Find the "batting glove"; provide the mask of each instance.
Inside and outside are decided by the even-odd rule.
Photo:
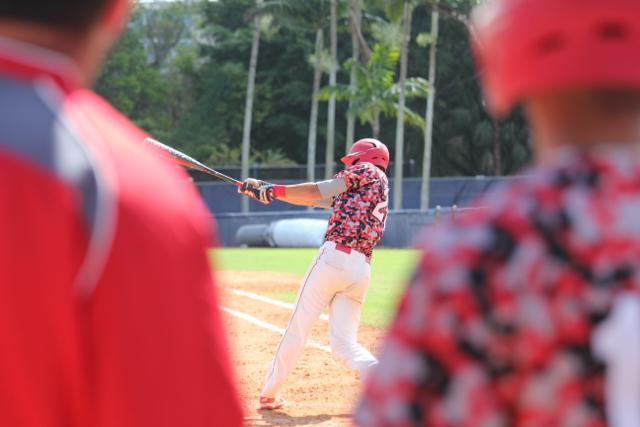
[[[243,182],[241,187],[239,188],[238,192],[244,195],[254,199],[266,205],[270,204],[274,199],[274,191],[273,189],[274,185],[264,181],[258,180],[252,178],[248,178]]]

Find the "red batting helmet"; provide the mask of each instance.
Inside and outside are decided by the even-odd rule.
[[[565,89],[608,88],[640,88],[640,0],[491,0],[475,9],[472,19],[472,42],[482,77],[484,91],[490,111],[498,116],[507,114],[514,105],[530,94]]]
[[[365,138],[357,141],[353,144],[348,155],[341,158],[341,161],[348,166],[352,165],[359,162],[369,162],[381,168],[386,171],[389,163],[389,152],[386,146],[381,142],[376,139],[370,138]]]

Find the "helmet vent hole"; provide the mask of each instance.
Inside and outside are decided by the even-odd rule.
[[[563,49],[566,43],[563,37],[558,33],[553,33],[545,36],[539,39],[535,43],[535,50],[540,56],[544,56],[552,54],[557,52]]]
[[[627,26],[619,22],[606,22],[599,25],[596,30],[598,37],[605,40],[614,41],[626,39],[629,31]]]

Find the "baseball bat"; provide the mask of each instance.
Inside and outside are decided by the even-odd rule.
[[[237,187],[241,187],[242,183],[235,179],[213,169],[207,166],[187,155],[152,138],[149,137],[144,140],[144,142],[156,148],[163,153],[167,155],[176,163],[182,166],[190,168],[207,174],[223,181],[236,185]]]

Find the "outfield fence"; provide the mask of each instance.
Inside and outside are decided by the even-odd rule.
[[[438,206],[465,206],[472,200],[492,187],[517,180],[522,177],[455,177],[453,178],[432,178],[430,182],[430,208],[434,209]],[[210,211],[216,215],[237,213],[241,211],[241,199],[237,194],[237,190],[234,186],[216,181],[209,182],[198,182],[197,186]],[[419,207],[422,183],[420,178],[405,178],[403,182],[402,209],[409,211],[417,211]],[[254,214],[292,212],[306,212],[307,208],[276,201],[268,206],[250,200],[250,212]],[[395,186],[394,179],[389,179],[391,188],[389,205],[394,207],[394,190]],[[299,181],[278,181],[278,183],[285,184],[299,183]]]
[[[272,212],[243,214],[237,213],[216,215],[219,244],[223,246],[239,246],[243,243],[252,246],[271,246],[269,239],[259,237],[261,226],[267,226],[276,221],[287,219],[298,219],[302,218],[328,220],[330,212],[326,210],[308,210],[295,212]],[[427,211],[413,210],[391,211],[388,216],[385,234],[379,246],[401,248],[410,247],[415,243],[415,239],[430,225],[436,225],[443,220],[448,218],[455,221],[468,214],[482,208],[459,208],[455,205],[451,207],[437,207]],[[238,232],[245,226],[245,236]],[[246,226],[255,226],[253,230],[247,230]]]
[[[422,229],[447,217],[457,218],[475,209],[456,207],[465,205],[492,187],[517,180],[523,177],[477,177],[475,178],[435,178],[431,180],[430,191],[431,208],[423,211],[418,209],[421,180],[416,178],[405,179],[403,183],[403,209],[398,211],[390,211],[384,237],[381,242],[381,246],[392,247],[410,247]],[[292,205],[278,201],[266,206],[251,200],[250,213],[240,213],[240,198],[235,187],[224,183],[214,182],[199,182],[198,187],[207,206],[217,219],[219,243],[224,246],[235,246],[246,244],[255,246],[270,245],[269,239],[261,235],[267,226],[277,221],[288,219],[314,219],[327,220],[330,214],[328,210],[309,209],[305,207]],[[238,233],[242,226],[256,226],[242,232],[239,241]],[[390,195],[390,206],[393,202],[393,190]],[[393,189],[393,179],[390,183]]]

